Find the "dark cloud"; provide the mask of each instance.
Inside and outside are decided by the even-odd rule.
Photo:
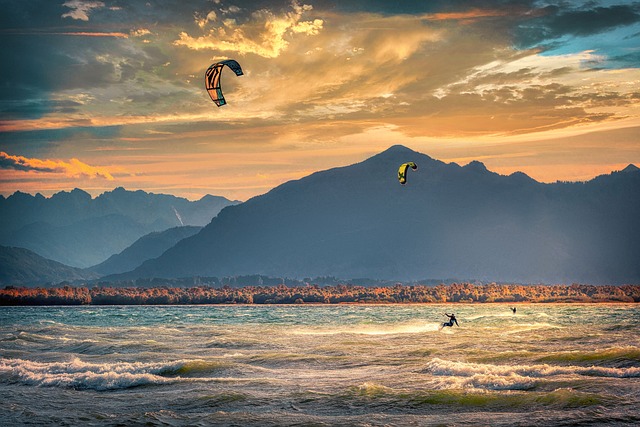
[[[563,36],[588,36],[601,33],[618,27],[631,25],[640,22],[640,5],[635,4],[617,5],[606,7],[599,6],[588,9],[577,9],[569,10],[556,6],[547,6],[537,11],[537,16],[520,24],[516,29],[516,44],[522,47],[530,47],[551,42]]]
[[[63,101],[44,99],[34,99],[32,96],[22,100],[0,102],[0,117],[6,120],[21,119],[34,119],[42,117],[45,113],[55,112],[65,114],[70,114],[78,111],[81,104],[76,102],[61,100]]]
[[[103,126],[99,127],[89,126],[80,126],[73,128],[49,129],[22,131],[10,131],[0,132],[0,150],[4,150],[12,152],[18,152],[24,155],[38,156],[45,152],[49,152],[66,142],[82,138],[85,146],[91,145],[92,141],[99,145],[101,141],[117,137],[121,131],[121,126]]]
[[[97,59],[102,55],[106,57],[112,53],[118,51],[118,40],[101,40],[55,35],[51,36],[21,35],[1,35],[0,40],[0,51],[3,55],[3,63],[8,65],[0,68],[0,109],[15,118],[24,112],[23,118],[33,118],[45,113],[55,111],[56,103],[48,100],[50,92],[81,88],[94,88],[134,78],[139,59],[131,58],[121,58],[110,61]],[[17,100],[23,101],[28,105],[40,104],[38,109],[31,111],[20,109],[10,111]]]
[[[366,12],[377,13],[386,15],[407,14],[444,13],[467,11],[471,9],[489,9],[532,8],[536,1],[522,0],[442,0],[420,1],[376,0],[352,0],[348,1],[326,0],[321,0],[317,1],[309,0],[308,2],[318,9],[332,9],[347,12]]]
[[[600,7],[590,10],[569,12],[559,15],[551,21],[549,27],[554,34],[569,34],[583,36],[600,33],[606,30],[620,26],[633,24],[640,21],[639,7],[630,5],[618,5],[609,7]]]
[[[154,2],[153,8],[147,1],[128,1],[124,2],[103,0],[104,6],[90,9],[87,13],[88,21],[62,16],[74,9],[64,6],[62,0],[55,4],[49,0],[21,2],[0,0],[0,53],[3,58],[3,65],[0,69],[0,109],[5,119],[33,119],[48,113],[59,112],[62,107],[49,98],[53,92],[77,89],[87,90],[132,81],[140,71],[150,71],[167,61],[167,55],[156,47],[136,45],[137,39],[127,38],[128,33],[148,24],[155,25],[162,21],[169,25],[176,25],[180,18],[193,23],[193,8],[178,1],[165,3],[166,9]],[[92,37],[101,34],[121,34],[115,37]]]

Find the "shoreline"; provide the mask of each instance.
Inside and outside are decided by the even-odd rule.
[[[91,288],[66,286],[59,288],[21,288],[8,286],[0,290],[0,306],[39,306],[166,305],[328,305],[435,304],[535,304],[546,303],[585,304],[640,303],[640,285],[603,286],[585,285],[494,285],[453,284],[449,285],[426,286],[422,285],[379,287],[370,287],[343,285],[321,287],[316,285],[289,287],[283,285],[271,287],[255,286],[214,288],[207,286],[187,287],[183,288],[166,286],[146,288],[96,287]]]
[[[456,306],[476,306],[507,305],[516,306],[534,305],[538,306],[549,305],[579,306],[582,305],[596,305],[627,306],[632,307],[640,304],[639,302],[604,301],[580,302],[555,301],[535,302],[525,302],[516,303],[510,302],[496,302],[484,303],[462,302],[435,302],[431,303],[417,302],[381,303],[309,303],[303,304],[281,303],[250,303],[252,304],[242,303],[178,304],[22,304],[6,305],[0,304],[0,309],[11,307],[23,307],[78,308],[85,308],[118,307],[122,308],[131,307],[232,307],[296,307],[300,308],[307,307],[345,307],[349,306],[368,307],[401,306],[441,306],[445,307]]]

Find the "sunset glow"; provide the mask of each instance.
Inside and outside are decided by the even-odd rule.
[[[539,181],[586,180],[640,161],[640,6],[626,1],[568,2],[526,1],[498,2],[428,2],[399,6],[395,2],[269,1],[176,2],[160,7],[153,2],[61,1],[14,2],[2,12],[0,37],[4,61],[0,102],[0,194],[7,196],[18,190],[47,195],[77,187],[96,195],[118,186],[197,199],[207,193],[244,200],[316,171],[357,162],[398,143],[447,162],[483,161],[489,169],[506,175],[521,170]],[[240,77],[223,73],[222,81],[228,105],[217,108],[204,90],[204,72],[214,60],[235,58],[246,72]]]

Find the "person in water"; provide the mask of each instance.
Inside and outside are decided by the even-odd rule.
[[[511,309],[514,315],[515,313],[516,315],[516,307],[515,307],[511,308]]]
[[[455,322],[456,326],[460,326],[459,325],[456,318],[454,313],[453,313],[450,315],[446,313],[444,313],[449,319],[449,321],[442,324],[442,327],[446,327],[447,326],[452,327]]]

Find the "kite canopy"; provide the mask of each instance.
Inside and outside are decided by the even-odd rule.
[[[225,65],[231,69],[237,76],[243,75],[242,69],[238,62],[234,60],[224,60],[213,64],[208,68],[205,74],[205,86],[213,102],[219,107],[227,104],[221,90],[220,81],[222,70]]]
[[[398,172],[398,179],[400,183],[400,184],[404,185],[406,182],[406,176],[407,170],[410,166],[412,170],[416,170],[417,169],[417,165],[413,162],[406,162],[408,163],[404,163],[399,167]]]

